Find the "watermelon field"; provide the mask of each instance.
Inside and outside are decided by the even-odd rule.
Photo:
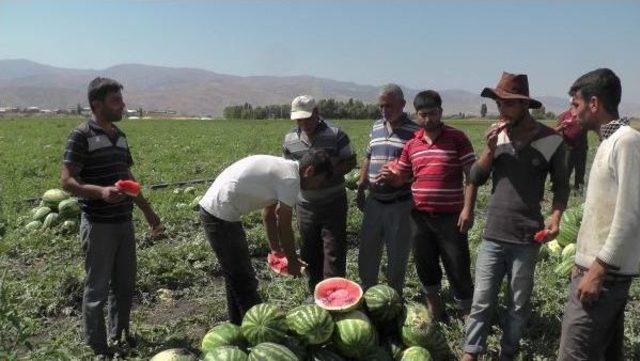
[[[141,213],[136,209],[134,216],[137,233],[138,268],[136,292],[131,327],[140,338],[138,347],[127,356],[131,360],[147,360],[161,351],[172,348],[184,348],[201,357],[201,343],[208,331],[226,320],[225,293],[220,267],[205,237],[197,214],[191,207],[194,198],[204,193],[210,182],[180,183],[187,181],[212,179],[224,168],[240,158],[253,154],[280,154],[282,138],[293,122],[286,120],[253,121],[221,120],[126,120],[119,124],[127,135],[134,162],[132,171],[144,187],[144,192],[166,227],[166,236],[158,239],[150,237]],[[75,360],[90,359],[92,354],[82,340],[81,306],[84,271],[81,246],[75,230],[58,226],[46,228],[25,227],[34,217],[32,210],[46,190],[59,187],[59,171],[66,137],[81,118],[0,118],[0,300],[0,360]],[[523,341],[521,360],[553,360],[558,347],[561,317],[568,288],[568,278],[562,266],[571,252],[556,244],[542,249],[537,269],[533,300],[534,310]],[[278,276],[267,268],[266,259],[269,249],[261,224],[260,214],[256,212],[243,218],[253,260],[260,282],[260,294],[268,304],[286,312],[306,303],[309,296],[305,280]],[[626,309],[625,348],[628,360],[640,360],[640,280],[632,284],[630,300]],[[348,278],[357,281],[357,244],[362,215],[351,201],[348,219]],[[449,323],[441,326],[442,342],[457,357],[462,356],[463,322],[453,316]],[[358,120],[336,121],[349,135],[360,158],[368,138],[371,122]],[[476,208],[476,222],[470,233],[472,261],[481,236],[490,189],[486,186],[480,190]],[[477,152],[481,150],[483,133],[489,123],[478,119],[445,121],[467,132]],[[486,360],[497,359],[501,334],[499,324],[505,308],[503,284],[496,320],[489,339]],[[404,295],[407,301],[421,301],[420,285],[411,264]],[[583,194],[572,194],[569,205],[576,212],[584,201]],[[444,292],[449,314],[456,314],[445,280]],[[590,160],[597,140],[591,135]],[[546,201],[544,209],[547,213],[550,205]]]

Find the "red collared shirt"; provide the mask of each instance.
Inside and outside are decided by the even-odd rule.
[[[467,136],[461,131],[449,126],[443,125],[440,135],[430,145],[424,138],[424,129],[418,130],[416,137],[405,144],[398,165],[400,171],[412,174],[414,180],[411,187],[414,201],[414,208],[420,211],[440,213],[453,213],[462,211],[464,203],[463,168],[473,163],[476,159],[472,145]]]

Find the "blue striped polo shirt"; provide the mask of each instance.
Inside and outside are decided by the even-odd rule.
[[[109,135],[93,120],[88,120],[75,128],[71,133],[68,138],[63,158],[64,163],[73,165],[79,170],[78,179],[81,183],[103,186],[111,186],[121,179],[129,179],[129,169],[133,163],[125,134],[116,127],[116,133],[113,137]],[[132,220],[133,199],[127,196],[124,201],[114,204],[108,203],[101,199],[87,199],[79,198],[81,210],[90,221],[98,223],[119,223]]]
[[[379,119],[374,122],[370,136],[370,141],[366,149],[366,155],[369,160],[369,166],[367,172],[370,184],[370,190],[375,198],[385,201],[400,197],[407,196],[411,194],[410,184],[406,184],[398,189],[385,184],[378,184],[374,183],[374,178],[378,173],[384,164],[400,157],[405,143],[415,137],[415,134],[420,128],[417,124],[410,120],[406,113],[403,113],[399,127],[389,131],[389,123],[384,119]]]

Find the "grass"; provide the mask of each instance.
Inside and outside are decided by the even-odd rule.
[[[90,358],[90,351],[83,345],[81,324],[82,270],[83,259],[78,236],[43,232],[27,234],[22,229],[32,205],[24,199],[39,197],[46,189],[58,187],[61,157],[68,132],[82,120],[78,118],[0,119],[0,237],[0,320],[0,359],[56,360]],[[173,193],[174,187],[145,192],[167,228],[168,238],[152,241],[146,233],[146,226],[139,212],[134,214],[138,243],[138,264],[137,289],[132,320],[133,327],[143,338],[133,359],[147,359],[156,352],[170,347],[185,347],[197,351],[202,337],[209,328],[226,318],[224,290],[220,268],[205,238],[196,213],[177,204],[191,202],[194,194]],[[292,124],[284,120],[258,121],[139,120],[122,122],[121,126],[127,134],[135,163],[132,171],[144,185],[212,178],[233,161],[251,154],[280,154],[282,138]],[[555,260],[542,257],[536,271],[536,284],[533,298],[534,312],[523,342],[523,360],[554,359],[558,343],[561,316],[568,286],[567,281],[554,274]],[[243,217],[260,283],[260,293],[264,298],[288,308],[303,302],[308,297],[305,280],[274,277],[265,266],[266,242],[258,214]],[[625,348],[630,359],[640,359],[640,282],[634,281],[627,312]],[[371,121],[336,121],[350,135],[355,151],[361,155],[368,139]],[[483,134],[488,122],[477,120],[456,120],[447,122],[467,132],[477,152],[481,149]],[[490,188],[482,187],[478,200],[478,219],[470,234],[473,260],[481,235]],[[460,353],[463,329],[462,322],[455,321],[445,328],[448,341],[455,352]],[[356,243],[362,215],[353,205],[349,210],[348,227],[350,242]],[[420,286],[412,266],[410,266],[405,294],[410,298],[420,298]],[[500,328],[495,326],[489,340],[488,360],[495,358],[499,347]],[[357,280],[357,255],[353,245],[348,253],[348,276]],[[203,194],[209,184],[197,184],[197,194]],[[571,205],[584,202],[580,196],[572,196]]]

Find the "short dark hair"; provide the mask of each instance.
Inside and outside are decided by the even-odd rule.
[[[416,111],[424,109],[429,109],[437,107],[437,108],[441,108],[442,101],[440,95],[436,91],[432,90],[427,90],[418,93],[415,97],[413,103]]]
[[[569,95],[573,96],[580,91],[581,97],[588,101],[593,96],[597,97],[602,103],[605,109],[611,116],[618,117],[618,107],[621,100],[621,83],[619,77],[611,70],[607,68],[599,68],[581,76],[574,82],[569,91]]]
[[[333,165],[331,159],[329,155],[326,151],[322,150],[310,150],[305,152],[299,162],[300,170],[309,166],[314,166],[314,175],[324,175],[327,180],[333,177]]]
[[[117,92],[123,89],[123,85],[115,80],[109,78],[97,77],[90,82],[88,88],[88,99],[90,108],[93,109],[92,101],[96,100],[103,101],[109,93]]]

